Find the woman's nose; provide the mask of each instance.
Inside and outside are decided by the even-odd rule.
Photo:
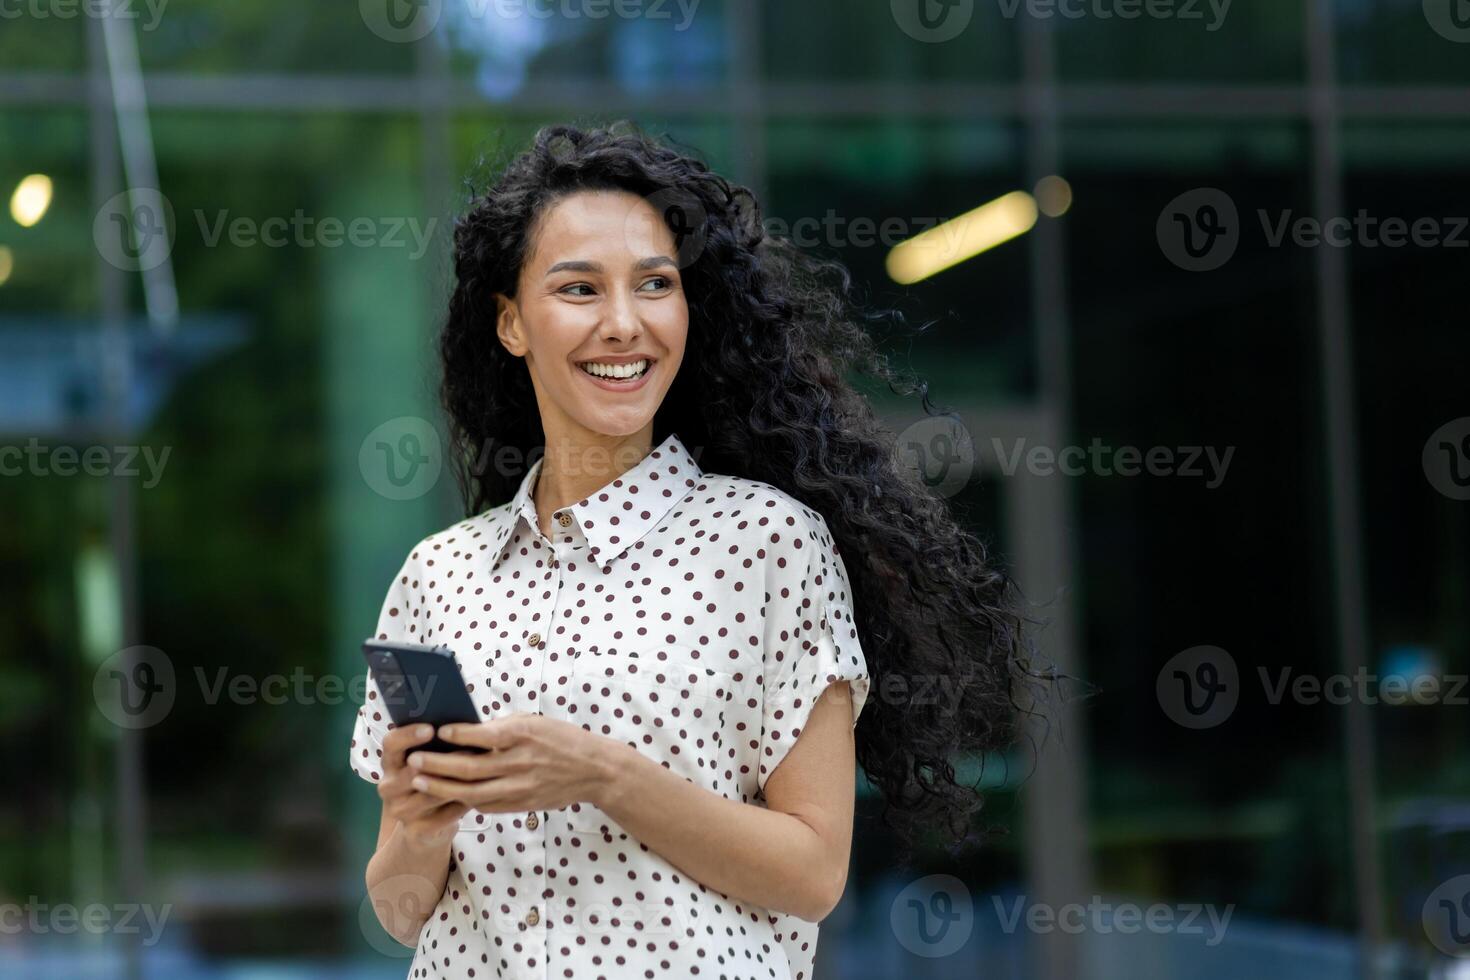
[[[602,336],[604,340],[631,341],[641,335],[641,325],[632,295],[627,290],[614,290],[605,308],[606,312],[601,324]]]

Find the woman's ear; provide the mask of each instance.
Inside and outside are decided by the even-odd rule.
[[[501,293],[496,293],[497,312],[496,333],[503,345],[513,356],[524,357],[529,348],[524,332],[524,327],[516,303]]]

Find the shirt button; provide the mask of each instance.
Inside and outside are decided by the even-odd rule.
[[[572,518],[570,514],[563,512],[557,515],[558,522],[563,528],[571,526]]]
[[[529,925],[534,926],[539,923],[539,914],[536,908],[533,907],[525,917],[525,922]]]
[[[535,647],[541,643],[541,635],[538,633],[533,633],[528,636],[527,641],[530,646]]]
[[[535,812],[529,814],[526,822],[529,829],[534,830],[539,826],[539,817]]]

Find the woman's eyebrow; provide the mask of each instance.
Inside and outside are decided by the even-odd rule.
[[[586,260],[567,260],[555,264],[546,271],[545,275],[549,276],[560,271],[570,271],[596,273],[602,272],[602,266],[598,263]]]
[[[550,276],[561,271],[567,271],[593,273],[600,273],[604,271],[600,263],[588,260],[566,260],[554,264],[546,271],[545,276]],[[668,256],[658,255],[640,259],[634,266],[635,271],[640,271],[667,266],[677,268],[675,261]]]

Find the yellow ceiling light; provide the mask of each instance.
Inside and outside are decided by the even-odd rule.
[[[1038,210],[1035,198],[1023,191],[1013,191],[899,244],[890,251],[885,263],[888,274],[896,283],[909,284],[923,280],[1029,231],[1037,222]]]
[[[41,220],[52,202],[53,190],[52,180],[44,174],[31,174],[22,179],[12,195],[10,202],[10,212],[15,221],[23,227],[31,227]]]
[[[1072,203],[1073,195],[1071,186],[1063,177],[1051,175],[1039,179],[1035,189],[1035,195],[1041,212],[1048,217],[1060,217],[1068,211]]]
[[[6,246],[0,245],[0,286],[3,286],[10,278],[14,267],[13,254],[10,248]]]

